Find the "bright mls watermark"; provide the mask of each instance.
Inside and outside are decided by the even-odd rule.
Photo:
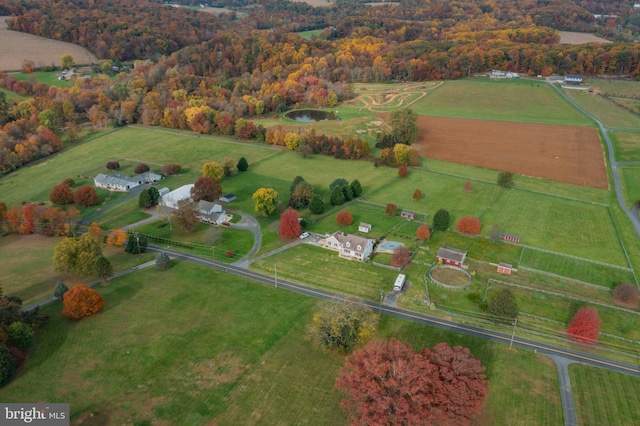
[[[53,404],[41,403],[0,403],[0,425],[7,426],[31,424],[41,426],[69,426],[69,404],[63,404],[57,403]]]

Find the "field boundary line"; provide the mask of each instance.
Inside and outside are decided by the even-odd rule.
[[[620,245],[622,249],[626,259],[627,263],[634,278],[636,286],[640,286],[638,280],[632,265],[625,246],[623,242],[616,223],[610,208],[607,209],[607,210],[614,227]]]
[[[558,293],[547,290],[537,289],[526,286],[505,281],[499,280],[493,278],[489,278],[488,282],[493,282],[499,284],[510,286],[527,290],[531,291],[540,292],[554,296],[584,302],[600,306],[605,308],[609,308],[637,315],[640,315],[640,312],[627,309],[615,306],[605,304],[600,302],[596,302]]]
[[[599,265],[621,270],[633,272],[632,268],[627,267],[608,263],[590,259],[584,258],[577,256],[536,247],[523,244],[519,243],[518,244],[512,243],[505,241],[505,243],[523,247],[532,250],[555,255],[569,258]],[[627,260],[628,263],[628,257]]]
[[[556,278],[564,280],[570,281],[576,284],[582,285],[596,289],[607,290],[607,287],[569,277],[557,274],[542,270],[524,266],[520,265],[519,264],[519,268],[523,270],[549,276],[553,278]]]

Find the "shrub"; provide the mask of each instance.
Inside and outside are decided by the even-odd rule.
[[[396,215],[397,205],[396,205],[392,203],[389,203],[386,205],[385,212],[387,215],[392,217]]]
[[[640,291],[636,285],[628,283],[621,283],[614,288],[612,295],[613,301],[617,304],[624,307],[633,309],[637,308],[640,297]]]
[[[169,163],[171,164],[166,164],[162,166],[161,171],[161,173],[165,175],[170,176],[178,175],[181,171],[181,165],[176,163]]]
[[[414,200],[419,201],[422,197],[422,191],[420,189],[416,189],[413,194],[413,198]]]
[[[75,191],[74,196],[74,202],[84,207],[87,207],[95,205],[98,203],[99,199],[98,195],[95,189],[91,186],[87,185],[83,185]]]
[[[70,187],[74,186],[75,184],[75,180],[69,177],[67,178],[65,178],[62,182],[62,184],[66,185]]]
[[[513,173],[509,172],[501,172],[498,177],[498,181],[497,182],[498,186],[505,188],[510,188],[514,187]]]
[[[108,161],[106,164],[106,168],[113,171],[118,170],[120,169],[120,165],[118,161]]]
[[[69,186],[63,183],[54,187],[49,197],[51,202],[55,204],[63,205],[70,204],[74,202],[74,196],[73,192]]]
[[[228,250],[226,253],[226,257],[231,258],[235,256],[235,252],[232,250]]]
[[[163,252],[161,252],[156,255],[155,264],[157,269],[160,270],[166,270],[170,268],[171,266],[171,260],[167,254]]]
[[[24,363],[26,359],[24,352],[19,349],[15,347],[9,347],[9,351],[11,355],[15,361],[16,365],[17,368],[21,367]]]
[[[15,360],[7,346],[3,344],[0,344],[0,387],[4,386],[10,381],[16,370],[16,360]]]
[[[134,172],[137,174],[140,174],[148,172],[150,169],[148,165],[143,163],[141,163],[135,166]]]
[[[567,330],[570,337],[577,342],[592,344],[596,342],[600,332],[601,321],[596,309],[592,307],[580,307],[569,324]]]
[[[32,328],[28,325],[22,322],[18,321],[11,324],[7,328],[7,332],[9,336],[9,341],[10,345],[15,347],[23,351],[29,348],[33,345],[34,335]]]
[[[464,233],[476,235],[479,234],[481,227],[481,222],[478,218],[474,217],[463,217],[456,223],[456,228],[460,233]]]
[[[140,254],[146,252],[148,244],[148,240],[146,236],[137,234],[130,234],[127,239],[127,243],[125,248],[125,252],[133,254]]]
[[[342,210],[344,211],[341,211],[337,214],[336,219],[337,224],[345,226],[348,225],[352,224],[353,220],[352,214],[350,212],[346,211]]]
[[[104,300],[101,294],[84,284],[79,284],[74,286],[67,292],[63,295],[63,308],[62,313],[65,317],[73,319],[78,319],[96,314],[98,312],[104,307]]]
[[[238,162],[237,167],[238,171],[243,172],[247,170],[248,170],[249,165],[245,157],[241,157]]]
[[[62,282],[58,281],[56,284],[54,291],[54,297],[61,299],[68,290],[67,286]]]
[[[494,295],[489,301],[487,308],[487,312],[491,315],[491,319],[495,322],[508,324],[517,318],[519,311],[515,299],[515,297],[511,291],[507,289],[503,289]]]
[[[404,178],[406,177],[408,173],[408,169],[406,165],[401,165],[398,170],[398,175],[400,178]]]

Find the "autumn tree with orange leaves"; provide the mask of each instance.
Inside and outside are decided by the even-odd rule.
[[[595,343],[597,340],[600,332],[601,320],[596,309],[592,307],[580,307],[569,324],[567,330],[570,338],[577,342],[591,344]]]
[[[452,347],[446,342],[439,343],[432,349],[426,348],[417,354],[406,344],[395,339],[371,342],[348,357],[336,381],[336,387],[346,390],[347,398],[342,401],[341,406],[348,411],[352,424],[426,424],[469,425],[482,409],[489,389],[482,363],[470,353],[469,349],[459,346]]]
[[[430,238],[430,231],[429,229],[426,225],[422,224],[424,225],[420,225],[416,231],[416,238],[420,240],[425,240]]]
[[[63,299],[63,308],[62,313],[65,317],[73,319],[79,319],[96,314],[98,312],[104,307],[104,300],[100,293],[92,289],[85,284],[77,284],[64,294]]]
[[[337,214],[336,219],[337,224],[342,225],[344,226],[349,225],[353,222],[353,218],[351,213],[347,211],[343,210],[344,211],[341,211]]]
[[[122,246],[127,239],[127,236],[125,232],[120,229],[116,229],[109,234],[106,241],[107,245],[112,246]]]
[[[288,209],[281,215],[281,219],[279,229],[279,237],[289,239],[297,238],[300,234],[302,229],[299,220],[299,216],[297,211],[293,209]]]
[[[476,217],[463,217],[456,223],[456,229],[461,233],[465,233],[475,235],[479,234],[481,227],[481,221]]]

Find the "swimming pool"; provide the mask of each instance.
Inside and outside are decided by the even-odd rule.
[[[380,250],[392,252],[397,248],[404,245],[402,243],[394,241],[389,241],[385,240],[383,243],[378,246],[378,250]]]

